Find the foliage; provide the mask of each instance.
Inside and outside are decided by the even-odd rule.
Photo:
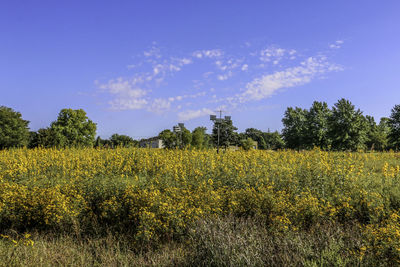
[[[206,133],[206,128],[204,127],[198,127],[194,129],[192,133],[192,141],[191,145],[195,148],[200,149],[208,148],[208,137]]]
[[[248,150],[252,149],[254,146],[255,141],[253,139],[249,138],[245,139],[242,139],[241,142],[241,147],[245,150],[247,151]]]
[[[214,122],[211,139],[212,138],[213,146],[217,147],[219,142],[219,146],[226,148],[232,145],[237,145],[239,142],[238,134],[235,131],[238,129],[234,126],[233,125],[232,120],[228,120],[222,119],[221,120],[217,120]]]
[[[266,149],[276,150],[285,148],[285,144],[280,133],[278,132],[279,131],[271,132],[268,130],[267,132],[263,132],[263,138],[265,142]]]
[[[161,131],[158,137],[162,140],[165,148],[168,149],[173,149],[178,147],[178,138],[176,134],[170,130],[168,129]]]
[[[294,108],[290,107],[285,111],[284,117],[282,120],[284,127],[282,131],[282,135],[285,142],[287,148],[294,149],[304,149],[306,142],[306,131],[307,123],[306,125],[307,114],[307,110],[298,107]]]
[[[8,107],[0,106],[0,149],[10,148],[15,147],[20,147],[27,146],[29,141],[30,135],[28,125],[30,121],[23,120],[21,114]]]
[[[392,109],[388,124],[390,128],[389,138],[391,143],[392,147],[399,151],[400,147],[400,105],[395,105]]]
[[[349,100],[341,99],[336,103],[332,109],[332,115],[330,118],[330,136],[332,144],[332,149],[337,150],[350,150],[355,151],[364,148],[365,143],[367,138],[367,124],[366,120],[359,109],[356,111],[354,104],[353,106]]]
[[[388,135],[390,131],[390,127],[389,129],[386,120],[388,119],[386,118],[382,118],[380,123],[381,124],[377,125],[373,117],[367,115],[366,120],[368,125],[367,132],[367,138],[366,143],[365,143],[368,149],[373,150],[382,151],[386,149],[388,145]]]
[[[135,141],[132,137],[125,135],[113,134],[110,138],[111,144],[112,142],[113,147],[134,147],[138,145],[137,141]]]
[[[329,119],[331,115],[331,111],[328,107],[327,103],[323,102],[319,102],[315,101],[305,116],[306,116],[304,146],[310,149],[315,148],[313,147],[318,147],[322,149],[329,149],[330,145],[330,140],[328,135],[329,131]]]
[[[249,128],[245,130],[244,135],[245,139],[250,138],[253,140],[257,142],[259,150],[260,149],[267,149],[268,147],[265,141],[263,134],[263,132],[257,129],[253,128]]]
[[[177,136],[178,139],[180,148],[184,148],[190,145],[192,141],[192,133],[185,127],[181,127],[181,131],[177,133],[176,132]]]
[[[287,236],[287,243],[298,234],[306,236],[318,232],[313,226],[332,224],[339,229],[346,229],[353,224],[360,233],[359,240],[351,245],[344,239],[336,244],[333,239],[321,247],[320,254],[314,255],[310,246],[303,259],[318,262],[319,255],[329,262],[341,262],[351,256],[353,260],[360,259],[360,263],[382,262],[387,265],[396,265],[400,260],[399,212],[400,208],[400,178],[399,153],[376,153],[324,152],[317,149],[303,152],[287,151],[276,152],[259,150],[241,151],[228,151],[220,155],[212,150],[172,150],[128,148],[119,148],[108,150],[67,148],[59,150],[38,148],[0,151],[0,232],[53,231],[79,236],[104,236],[110,233],[121,233],[132,238],[132,246],[137,248],[157,246],[166,242],[183,240],[187,236],[194,223],[205,218],[221,218],[228,216],[257,219],[272,236]],[[258,235],[253,242],[261,242]],[[201,249],[203,241],[198,240]],[[248,247],[257,250],[252,244]]]
[[[52,122],[50,128],[40,129],[34,141],[31,146],[34,147],[35,145],[45,147],[90,147],[94,145],[97,125],[88,118],[85,111],[81,109],[76,110],[70,109],[62,109],[60,112],[56,121]]]

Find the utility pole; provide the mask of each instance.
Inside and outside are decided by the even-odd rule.
[[[182,138],[184,126],[184,123],[178,123],[178,125],[177,126],[173,126],[173,132],[174,132],[179,136],[178,139],[178,147],[182,149],[183,147],[183,142]]]
[[[210,120],[217,124],[217,153],[219,153],[220,143],[220,133],[221,123],[224,121],[229,121],[231,120],[231,116],[225,116],[223,120],[222,115],[223,110],[218,110],[217,113],[219,113],[219,117],[218,119],[216,115],[210,115]]]

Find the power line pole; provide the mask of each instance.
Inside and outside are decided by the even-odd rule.
[[[223,121],[227,121],[231,120],[231,116],[225,116],[224,120],[222,117],[222,110],[218,110],[217,113],[219,113],[219,117],[218,119],[216,115],[210,115],[210,120],[217,124],[217,153],[219,153],[220,143],[220,132],[221,124]]]

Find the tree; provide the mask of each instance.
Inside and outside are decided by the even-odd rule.
[[[332,143],[332,149],[339,150],[351,150],[353,151],[364,148],[367,137],[367,122],[365,118],[360,110],[356,110],[354,106],[351,102],[345,99],[341,99],[336,103],[332,109],[332,115],[329,121],[330,129],[329,133]]]
[[[88,118],[85,111],[81,109],[76,110],[70,109],[62,109],[59,114],[57,120],[51,124],[50,128],[52,132],[51,133],[54,140],[54,144],[52,145],[63,147],[68,147],[72,146],[76,147],[85,146],[93,146],[95,139],[97,125]]]
[[[235,131],[238,129],[233,125],[232,120],[221,119],[223,120],[216,120],[213,127],[212,134],[212,139],[213,143],[217,148],[218,144],[218,127],[219,129],[219,145],[225,148],[225,149],[231,145],[235,145],[239,143],[238,136],[238,135]]]
[[[247,151],[248,150],[252,149],[254,145],[255,140],[254,142],[254,140],[250,138],[245,138],[247,139],[242,139],[241,142],[241,147],[245,150]]]
[[[387,118],[382,118],[379,125],[377,125],[373,117],[368,115],[364,118],[366,118],[367,126],[367,138],[366,143],[365,143],[368,149],[381,151],[385,149],[387,149],[386,148],[388,144],[388,136],[390,129],[387,124]]]
[[[121,135],[114,133],[110,138],[111,144],[112,142],[113,147],[120,147],[118,146],[125,147],[133,147],[137,146],[137,141],[136,141],[132,138],[129,136],[125,135]]]
[[[55,134],[52,128],[41,128],[36,132],[32,132],[31,135],[29,146],[31,148],[38,147],[42,147],[47,148],[52,147],[56,145]]]
[[[200,149],[207,148],[208,146],[207,142],[206,127],[198,127],[194,129],[192,133],[192,146],[198,149]]]
[[[287,147],[291,149],[301,149],[305,148],[306,136],[306,120],[308,111],[304,109],[298,107],[294,108],[290,107],[285,111],[284,117],[282,120],[284,127],[282,131],[282,135]]]
[[[264,139],[262,131],[254,128],[250,128],[246,129],[244,134],[246,139],[249,138],[250,138],[255,141],[256,141],[259,149],[267,149],[267,145]]]
[[[17,112],[10,108],[1,105],[0,110],[0,149],[10,148],[15,147],[20,147],[27,146],[29,141],[30,135],[28,127],[29,121],[22,119],[21,113]]]
[[[160,132],[159,137],[163,142],[163,144],[166,149],[172,149],[177,148],[178,144],[177,135],[176,137],[175,133],[168,129],[167,129]]]
[[[329,118],[331,115],[331,111],[328,107],[327,103],[323,102],[319,102],[315,101],[305,116],[306,118],[304,135],[304,146],[310,149],[314,147],[318,147],[324,149],[329,149],[330,143],[329,134],[328,136],[329,130]]]
[[[190,145],[192,141],[192,134],[185,126],[181,127],[181,131],[176,133],[174,134],[176,134],[179,141],[180,148],[184,148]]]
[[[285,147],[285,143],[278,131],[272,132],[268,131],[263,133],[263,138],[265,142],[266,146],[266,149],[270,149],[275,150],[282,149]]]
[[[400,148],[400,105],[396,105],[392,108],[391,113],[391,114],[388,121],[389,128],[390,126],[389,140],[391,147],[397,150]]]

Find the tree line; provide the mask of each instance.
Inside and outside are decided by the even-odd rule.
[[[309,109],[296,108],[288,107],[282,120],[284,126],[282,133],[286,148],[293,149],[310,149],[314,147],[319,147],[325,150],[334,150],[338,151],[349,150],[353,151],[360,150],[377,150],[379,151],[391,149],[398,150],[400,147],[400,104],[393,107],[389,118],[381,118],[378,125],[372,116],[364,116],[362,111],[358,109],[348,100],[344,99],[340,99],[330,110],[327,103],[315,101]]]
[[[163,142],[165,148],[170,149],[186,148],[207,149],[214,148],[218,145],[225,149],[231,146],[249,149],[256,144],[258,149],[293,149],[302,150],[317,147],[326,150],[334,150],[338,151],[375,150],[381,151],[391,149],[398,150],[400,146],[400,105],[396,105],[392,108],[390,117],[381,118],[378,125],[372,116],[365,115],[348,100],[340,99],[332,108],[328,107],[327,103],[315,101],[309,109],[304,109],[297,107],[287,107],[282,120],[283,126],[282,132],[274,131],[264,132],[254,128],[249,128],[239,134],[231,119],[214,121],[212,133],[208,135],[206,127],[197,127],[192,132],[183,126],[179,132],[175,132],[168,129],[161,131],[158,136]],[[0,149],[19,147],[27,147],[31,148],[40,147],[106,147],[111,148],[119,146],[128,147],[138,147],[141,140],[135,140],[129,136],[115,133],[108,139],[96,138],[97,124],[90,120],[83,109],[62,109],[58,115],[57,119],[46,128],[42,128],[37,131],[29,131],[29,121],[23,120],[21,113],[3,105],[0,109]]]

